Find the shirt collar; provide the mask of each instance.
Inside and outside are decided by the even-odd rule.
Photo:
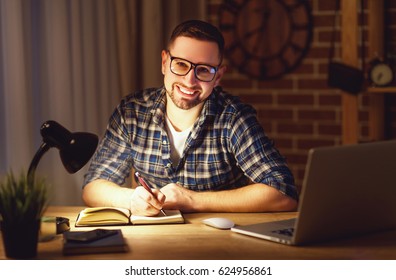
[[[151,112],[153,116],[153,120],[157,125],[165,123],[164,122],[164,120],[166,108],[166,92],[165,87],[164,87],[157,89],[155,99]]]

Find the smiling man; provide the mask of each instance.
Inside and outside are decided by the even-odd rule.
[[[191,20],[178,25],[173,32],[166,50],[161,52],[164,87],[146,89],[126,96],[120,103],[112,115],[105,134],[94,156],[85,179],[83,190],[83,199],[88,206],[112,206],[128,208],[136,215],[156,215],[162,209],[178,209],[184,212],[252,212],[296,210],[298,196],[293,177],[284,159],[267,136],[257,120],[255,110],[249,105],[241,103],[237,98],[223,91],[219,84],[226,68],[222,66],[224,43],[223,35],[212,25],[203,21]],[[138,171],[154,189],[151,193],[142,187],[132,188],[122,186],[132,170]]]

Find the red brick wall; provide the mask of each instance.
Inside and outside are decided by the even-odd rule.
[[[252,79],[240,73],[225,61],[228,66],[228,70],[222,81],[222,85],[224,89],[238,96],[244,101],[252,104],[258,110],[258,118],[269,136],[274,140],[276,145],[283,155],[287,157],[290,166],[296,178],[297,185],[301,188],[307,157],[307,153],[310,148],[322,146],[342,144],[342,121],[341,92],[327,86],[327,74],[328,54],[330,46],[332,28],[334,17],[335,1],[326,1],[312,0],[311,3],[314,22],[314,30],[313,39],[310,50],[300,66],[293,72],[276,81],[260,81]],[[367,94],[359,94],[359,119],[360,141],[368,141],[368,109],[367,105],[368,99]],[[396,138],[396,94],[387,96],[386,103],[387,125],[386,130],[389,138]],[[396,0],[391,4],[387,4],[388,27],[387,31],[388,45],[395,50],[396,42]],[[218,26],[218,10],[223,1],[219,0],[208,0],[208,6],[209,20]],[[341,34],[337,34],[338,41]],[[339,49],[335,53],[339,55]]]

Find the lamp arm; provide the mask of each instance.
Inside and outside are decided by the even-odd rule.
[[[41,158],[51,147],[51,146],[44,142],[43,142],[38,150],[35,155],[30,164],[28,171],[28,182],[30,186],[33,182],[34,183],[35,176],[35,172],[38,164]]]

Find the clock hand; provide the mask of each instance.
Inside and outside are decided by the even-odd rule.
[[[257,33],[261,32],[259,31],[262,30],[263,26],[262,23],[261,25],[254,29],[250,30],[250,31],[245,33],[242,38],[246,40],[247,40],[251,37]]]
[[[257,27],[245,33],[242,38],[245,40],[248,40],[253,36],[257,34],[256,39],[253,45],[253,50],[251,51],[256,54],[259,49],[261,44],[263,40],[266,36],[264,35],[266,32],[268,26],[269,18],[271,14],[271,12],[269,8],[265,7],[261,8],[258,8],[254,10],[254,12],[259,13],[263,15],[261,18],[260,25]]]
[[[269,37],[268,35],[266,36],[268,29],[269,22],[271,15],[271,10],[268,5],[267,0],[266,2],[265,0],[264,5],[261,9],[256,10],[262,14],[260,28],[262,31],[262,36],[257,36],[253,47],[254,53],[258,53],[258,52],[261,48],[263,51],[264,56],[269,53],[268,50],[268,45],[264,45],[262,44],[266,42],[266,41],[263,42],[264,39]],[[263,45],[263,49],[259,46]]]

